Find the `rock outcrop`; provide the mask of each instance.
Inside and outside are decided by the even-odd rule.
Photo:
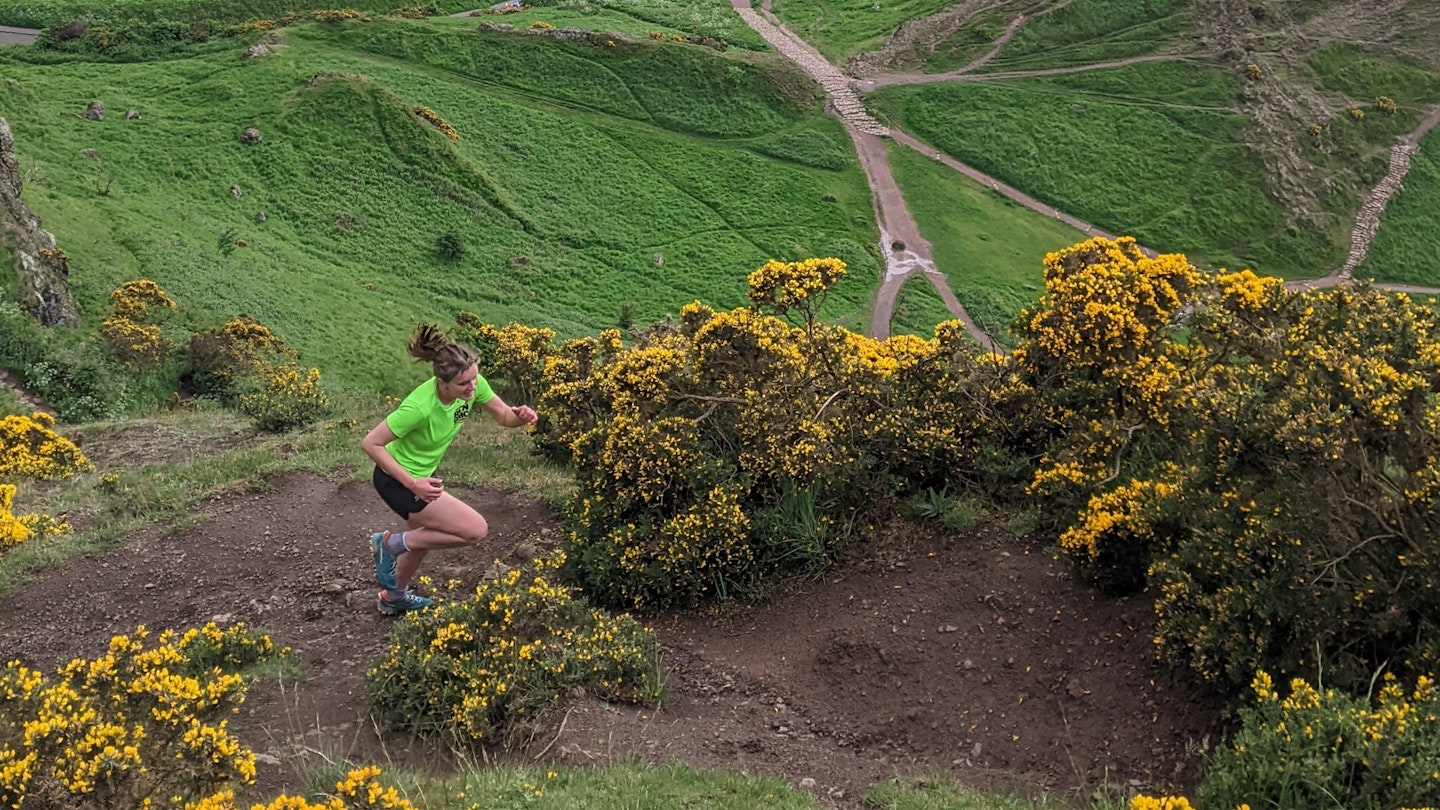
[[[34,314],[41,323],[47,326],[77,324],[79,311],[69,289],[67,256],[57,247],[54,236],[42,228],[39,218],[21,201],[22,179],[20,167],[14,151],[13,137],[7,121],[0,117],[0,245],[12,252],[22,298],[21,303]]]

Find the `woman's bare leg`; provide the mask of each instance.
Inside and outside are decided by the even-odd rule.
[[[402,589],[408,586],[429,550],[461,547],[483,540],[488,534],[488,523],[475,509],[447,492],[407,519],[408,528],[404,540],[408,551],[397,558],[396,569],[396,582]]]

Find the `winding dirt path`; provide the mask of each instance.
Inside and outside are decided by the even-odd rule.
[[[1068,74],[1118,68],[1139,63],[1163,61],[1184,61],[1190,57],[1170,54],[1153,54],[1111,61],[1069,67],[995,72],[978,74],[970,72],[990,60],[984,58],[954,71],[933,74],[905,73],[880,74],[857,82],[857,90],[863,94],[888,86],[925,84],[943,82],[977,82]]]
[[[873,118],[860,100],[851,79],[762,8],[760,12],[751,7],[749,0],[732,0],[732,7],[745,22],[782,55],[794,62],[824,88],[829,97],[832,110],[851,136],[872,193],[872,201],[880,233],[880,248],[885,260],[885,269],[872,314],[870,336],[888,338],[896,295],[906,279],[917,273],[923,274],[936,289],[952,315],[962,322],[979,343],[990,351],[1001,352],[999,344],[973,321],[934,264],[929,243],[922,237],[891,171],[881,136],[897,135]]]

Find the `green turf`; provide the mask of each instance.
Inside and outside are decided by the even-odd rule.
[[[940,73],[956,70],[969,64],[990,52],[996,42],[1003,33],[1014,16],[998,9],[979,14],[970,20],[953,34],[936,45],[923,65],[923,72]]]
[[[1321,89],[1341,92],[1359,102],[1373,102],[1378,96],[1387,96],[1402,104],[1422,104],[1440,101],[1440,76],[1407,58],[1345,42],[1331,42],[1320,48],[1306,60],[1306,64],[1319,76]]]
[[[831,61],[841,61],[860,52],[875,49],[883,45],[886,38],[903,22],[935,13],[951,4],[945,0],[889,0],[879,3],[869,0],[773,0],[772,10],[788,27],[814,46]]]
[[[219,52],[134,64],[0,62],[0,114],[11,122],[23,170],[33,179],[23,195],[71,256],[72,284],[92,330],[109,292],[128,278],[151,277],[181,303],[180,322],[205,326],[242,311],[265,322],[346,389],[395,394],[409,390],[403,339],[421,318],[446,322],[462,308],[495,322],[522,321],[573,336],[616,324],[622,303],[633,302],[637,321],[658,318],[694,298],[724,308],[744,303],[745,276],[768,259],[844,253],[857,264],[826,314],[859,323],[877,281],[869,246],[876,241],[868,191],[853,158],[839,171],[813,168],[810,151],[777,159],[777,142],[846,144],[843,134],[789,69],[696,46],[642,41],[608,49],[524,35],[482,34],[427,22],[388,21],[362,25],[300,25],[283,31],[287,45],[261,61],[240,58],[247,43],[233,39]],[[409,111],[427,105],[460,132],[456,143]],[[445,234],[457,237],[465,255],[455,262],[440,259],[435,246]],[[102,122],[77,118],[90,99],[103,99],[112,113]],[[109,193],[97,192],[95,165],[86,148],[101,156]],[[248,243],[223,255],[219,237],[231,232]],[[249,125],[261,129],[262,142],[245,147],[238,136]]]
[[[1172,106],[1177,108],[1196,107],[1217,110],[1235,108],[1240,101],[1240,86],[1233,74],[1198,62],[1180,61],[1154,61],[1134,64],[1108,69],[1029,78],[1021,86],[1033,91],[1047,90],[1064,94],[1081,94],[1091,96],[1098,100]]]
[[[1023,307],[1036,301],[1043,283],[1043,255],[1086,239],[1087,235],[1060,222],[1033,211],[912,150],[893,146],[889,153],[892,169],[923,236],[930,242],[935,263],[973,319],[989,333],[1004,341],[1009,325]]]
[[[1265,171],[1258,158],[1239,144],[1245,119],[1227,112],[1108,100],[1057,92],[1053,77],[1036,83],[956,84],[888,88],[868,97],[907,130],[953,156],[1102,229],[1135,235],[1142,243],[1161,250],[1186,252],[1198,261],[1225,266],[1249,266],[1272,274],[1308,276],[1343,257],[1341,226],[1323,233],[1286,225],[1286,212],[1265,194]],[[1156,69],[1155,63],[1134,69]]]
[[[231,22],[280,17],[288,12],[302,13],[314,9],[342,8],[371,13],[386,13],[406,4],[401,0],[347,0],[341,3],[318,0],[152,0],[19,0],[0,5],[0,25],[42,28],[64,24],[76,19],[88,19],[100,24],[173,20],[213,20]],[[426,2],[439,11],[457,11],[474,6],[463,2]]]
[[[1380,227],[1365,259],[1353,274],[1358,278],[1371,277],[1381,281],[1408,283],[1426,286],[1440,286],[1440,233],[1436,227],[1436,212],[1440,210],[1440,128],[1430,132],[1422,141],[1404,181],[1403,190],[1390,201],[1382,218]]]
[[[1184,40],[1195,26],[1190,0],[1074,0],[1048,13],[1036,14],[1022,26],[996,57],[982,69],[989,71],[1047,69],[1068,67],[1153,54],[1167,44]]]
[[[922,275],[913,275],[903,282],[895,301],[891,324],[891,335],[914,335],[926,338],[933,337],[935,325],[954,318],[930,281]]]

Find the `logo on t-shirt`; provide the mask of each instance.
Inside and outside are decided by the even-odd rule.
[[[471,410],[471,404],[467,402],[460,405],[454,413],[453,421],[457,424],[466,420]]]

